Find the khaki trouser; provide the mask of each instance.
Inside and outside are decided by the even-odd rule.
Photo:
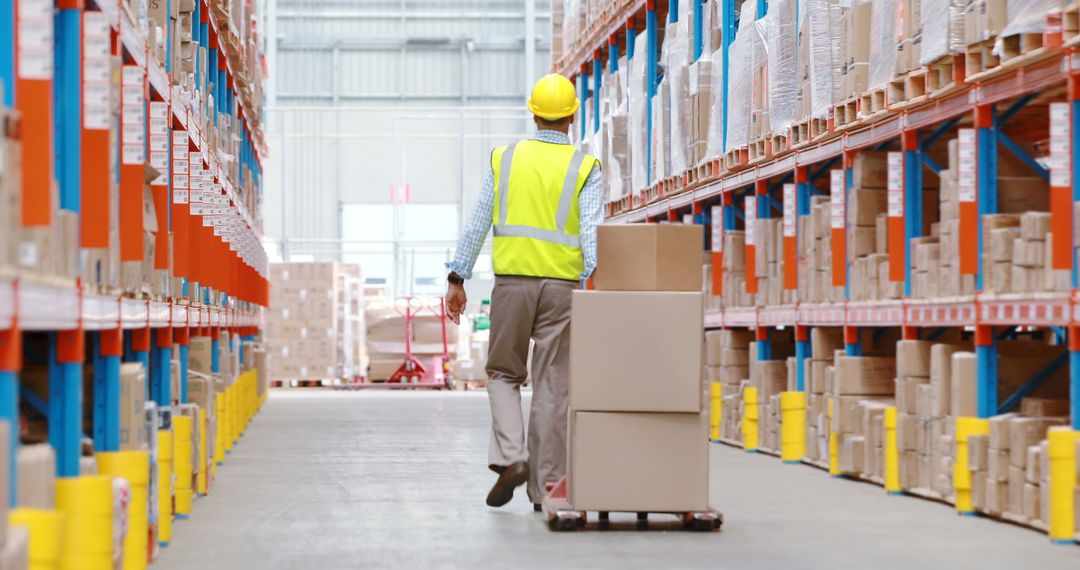
[[[492,415],[492,431],[489,455],[489,467],[496,472],[515,462],[529,461],[530,471],[527,492],[531,502],[539,503],[546,494],[546,483],[554,483],[566,473],[566,442],[569,366],[571,295],[577,284],[569,281],[527,277],[497,276],[492,294],[489,351],[486,369],[489,379],[487,385]],[[527,449],[519,389],[526,379],[530,338],[534,341],[532,363],[533,392],[529,423]]]

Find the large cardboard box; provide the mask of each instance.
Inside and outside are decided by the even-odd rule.
[[[843,356],[837,359],[834,390],[834,394],[841,395],[881,395],[892,394],[895,387],[896,362],[894,358],[888,357],[859,357]]]
[[[120,449],[124,451],[147,449],[147,438],[145,426],[146,382],[146,374],[142,363],[123,363],[120,368]]]
[[[189,345],[188,354],[189,362],[188,366],[189,370],[209,375],[212,373],[212,339],[208,336],[191,336],[189,340]]]
[[[570,367],[570,407],[579,411],[701,412],[703,403],[703,369],[702,365],[703,327],[702,296],[700,292],[637,292],[575,291],[572,298],[572,317]]]
[[[701,291],[701,266],[704,235],[701,225],[657,224],[620,224],[616,225],[602,225],[597,228],[598,264],[592,279],[597,289],[603,291]]]
[[[570,423],[568,497],[576,509],[595,511],[627,511],[664,512],[700,511],[708,509],[709,455],[707,436],[707,418],[706,414],[572,412]]]

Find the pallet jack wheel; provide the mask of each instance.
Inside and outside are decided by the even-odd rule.
[[[610,525],[610,521],[609,512],[605,511],[600,511],[598,514],[598,522],[601,529],[607,529]]]
[[[552,531],[575,531],[584,526],[584,519],[555,516],[549,520],[549,526]]]

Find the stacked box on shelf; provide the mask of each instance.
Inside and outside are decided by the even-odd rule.
[[[806,450],[807,458],[815,462],[828,460],[828,436],[829,432],[828,395],[827,387],[832,385],[831,376],[836,373],[833,365],[836,351],[843,349],[842,329],[838,328],[815,327],[811,329],[811,358],[805,361],[806,371],[806,419],[807,423],[806,434],[807,441]]]
[[[902,488],[931,491],[942,497],[950,496],[952,487],[952,436],[954,425],[950,411],[952,376],[952,357],[954,353],[964,350],[964,346],[925,341],[903,340],[897,344],[898,371],[896,379],[897,433],[898,451],[900,455],[900,484]]]
[[[721,438],[742,439],[737,419],[741,414],[741,408],[736,407],[740,397],[740,384],[750,378],[749,363],[749,349],[754,337],[753,332],[746,330],[726,329],[706,331],[706,349],[705,370],[707,381],[720,383],[722,403]]]
[[[841,63],[839,67],[840,79],[834,102],[839,105],[862,94],[868,88],[871,38],[871,18],[872,2],[868,0],[857,0],[847,9],[842,11],[842,17],[839,21],[839,46]],[[837,117],[838,122],[846,124],[855,118]]]
[[[746,236],[744,231],[728,230],[723,235],[724,244],[722,305],[726,307],[745,307],[754,305],[754,295],[747,292],[746,281]]]
[[[571,344],[567,498],[578,510],[658,512],[704,511],[708,509],[708,467],[707,416],[703,411],[702,298],[700,291],[700,262],[701,226],[620,225],[598,228],[598,268],[594,278],[597,291],[574,291],[572,306],[574,329]],[[659,335],[638,335],[635,323],[648,322]],[[655,344],[656,338],[664,338],[662,345]]]
[[[762,360],[758,358],[759,353],[758,342],[751,343],[748,350],[749,378],[747,386],[755,388],[757,392],[759,426],[757,446],[779,453],[780,447],[779,394],[787,389],[788,381],[788,367],[787,358],[794,353],[793,344],[789,339],[777,338],[780,333],[774,332],[770,341],[770,360]]]
[[[337,331],[338,316],[336,308],[337,268],[333,262],[311,263],[303,262],[271,265],[271,305],[266,332],[268,351],[272,356],[271,377],[275,379],[327,379],[340,377],[338,366],[340,360]]]
[[[842,57],[844,52],[842,37],[842,24],[849,9],[836,0],[811,0],[798,3],[797,56],[795,112],[794,119],[796,123],[804,124],[809,120],[817,120],[819,125],[830,117],[834,103],[837,99],[845,67]],[[816,133],[809,132],[809,125],[804,125],[798,142],[807,142],[814,135],[826,132],[819,126]]]
[[[783,220],[779,218],[760,218],[755,221],[754,227],[757,287],[756,304],[760,306],[787,304],[793,303],[796,298],[796,291],[785,289],[783,279],[783,267],[784,263],[783,254]]]
[[[896,358],[889,356],[847,356],[838,352],[836,356],[832,384],[826,387],[832,410],[829,434],[835,433],[838,437],[838,465],[841,472],[854,475],[867,475],[869,464],[878,465],[878,460],[868,461],[867,456],[876,451],[876,447],[868,450],[868,440],[879,441],[881,436],[871,436],[869,431],[875,424],[873,418],[881,415],[885,406],[893,404],[893,381],[896,371]]]

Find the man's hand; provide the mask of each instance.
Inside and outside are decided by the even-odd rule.
[[[448,316],[453,323],[460,324],[460,317],[463,313],[467,304],[467,297],[463,285],[457,285],[452,283],[448,283],[447,294],[446,292],[445,300]]]

